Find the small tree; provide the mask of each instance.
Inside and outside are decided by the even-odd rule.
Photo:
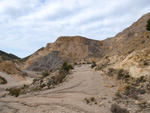
[[[147,21],[146,30],[150,31],[150,19]]]

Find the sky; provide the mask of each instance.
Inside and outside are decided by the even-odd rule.
[[[99,40],[103,40],[109,37],[113,37],[124,29],[128,27],[134,22],[136,21],[143,15],[150,12],[150,0],[0,0],[0,50],[10,53],[12,53],[22,58],[27,56],[33,53],[41,47],[45,47],[47,43],[52,43],[60,36],[83,36],[92,39]]]

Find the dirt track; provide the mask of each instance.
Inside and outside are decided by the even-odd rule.
[[[80,67],[77,66],[73,71],[73,74],[69,75],[69,76],[65,82],[56,87],[56,88],[44,91],[22,95],[21,94],[18,98],[10,96],[2,97],[0,99],[0,112],[3,113],[43,113],[94,113],[110,113],[110,107],[113,102],[113,98],[117,89],[117,88],[114,81],[110,78],[106,76],[101,76],[101,74],[91,69],[90,70],[90,65],[84,65]],[[90,99],[91,97],[95,97],[95,102],[90,102],[88,105],[85,100],[85,98]],[[112,85],[114,85],[114,87],[108,87]]]

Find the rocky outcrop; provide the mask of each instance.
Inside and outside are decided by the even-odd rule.
[[[137,22],[133,23],[132,25],[116,35],[115,37],[108,39],[104,40],[105,44],[107,40],[107,46],[109,47],[107,52],[106,50],[106,54],[110,56],[117,55],[126,55],[134,51],[137,51],[143,49],[147,47],[149,47],[150,43],[150,32],[146,30],[146,27],[147,21],[150,17],[150,13],[149,13],[147,14],[146,14],[140,18]]]
[[[138,21],[131,25],[131,26],[120,33],[119,33],[114,37],[110,39],[107,39],[108,45],[109,45],[109,49],[106,53],[105,57],[102,58],[97,64],[98,64],[97,69],[99,70],[103,70],[107,72],[111,68],[118,69],[122,69],[128,71],[131,76],[135,78],[142,77],[140,76],[145,76],[149,75],[150,71],[150,48],[150,32],[146,30],[146,27],[147,21],[150,17],[150,13],[148,13],[140,18]]]
[[[54,43],[48,43],[46,47],[39,50],[32,55],[30,57],[25,63],[26,64],[22,67],[32,70],[34,70],[38,71],[55,69],[59,68],[64,61],[66,61],[70,63],[81,62],[82,60],[87,61],[91,59],[89,58],[96,58],[96,59],[100,58],[104,56],[103,48],[103,42],[101,41],[94,40],[88,39],[84,37],[78,36],[61,36],[63,37],[59,37]]]
[[[27,68],[30,70],[40,71],[47,70],[56,69],[62,64],[62,60],[61,57],[57,56],[59,55],[59,51],[52,51],[54,52],[50,53],[47,55],[43,57],[39,60],[37,60],[32,64],[33,65]]]

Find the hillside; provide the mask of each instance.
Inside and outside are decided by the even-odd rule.
[[[0,55],[3,60],[13,60],[18,59],[16,60],[21,59],[15,55],[11,54],[5,52],[0,50]]]
[[[101,58],[110,57],[117,55],[121,56],[122,55],[126,56],[134,51],[138,51],[143,49],[149,47],[150,43],[150,32],[146,30],[146,27],[147,21],[150,17],[150,13],[143,15],[137,22],[136,22],[132,24],[132,25],[116,35],[115,37],[109,38],[105,40],[101,41],[94,40],[79,36],[62,36],[57,39],[54,43],[48,43],[46,47],[38,50],[38,51],[31,55],[27,61],[26,61],[22,67],[24,69],[34,70],[38,71],[56,69],[65,61],[69,62],[70,63],[74,63],[78,62],[85,63],[93,61],[97,61],[101,59]]]
[[[118,69],[122,69],[128,71],[131,76],[134,77],[139,77],[149,75],[150,69],[149,65],[150,63],[150,31],[147,31],[146,28],[147,21],[150,17],[150,13],[148,13],[140,18],[137,22],[133,23],[130,27],[117,34],[116,36],[111,39],[107,39],[103,42],[108,41],[109,41],[109,49],[106,53],[106,56],[102,58],[98,63],[97,61],[98,67],[97,65],[97,70],[105,70],[106,72],[106,74],[109,70],[109,68]]]
[[[104,50],[103,46],[103,42],[101,41],[94,40],[88,39],[84,37],[78,36],[61,36],[63,37],[59,37],[54,43],[48,43],[46,47],[39,50],[29,57],[30,58],[26,61],[24,66],[22,67],[25,68],[26,68],[30,70],[34,70],[38,71],[47,70],[56,69],[65,61],[70,62],[68,63],[85,62],[92,60],[96,60],[101,57],[105,55],[104,54],[103,50]]]
[[[129,27],[124,30],[116,35],[116,36],[110,39],[107,39],[103,42],[107,42],[109,47],[108,51],[106,51],[106,54],[111,56],[114,55],[118,54],[119,55],[125,55],[134,51],[140,50],[145,48],[148,47],[149,47],[150,43],[150,32],[146,30],[146,27],[147,21],[150,17],[150,13],[143,15],[139,20],[134,23]]]

